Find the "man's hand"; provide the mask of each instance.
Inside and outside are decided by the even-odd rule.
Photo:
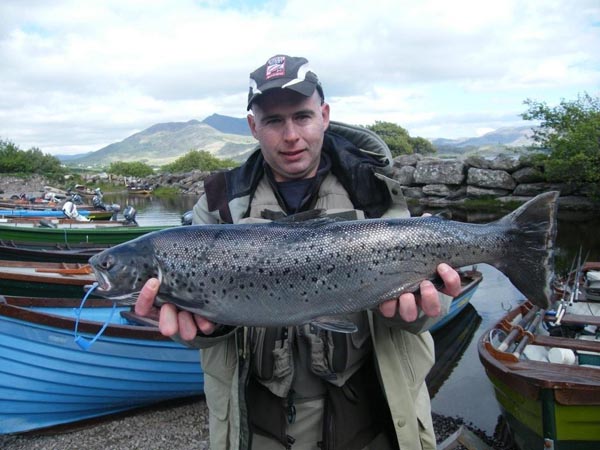
[[[397,299],[390,300],[382,303],[379,306],[380,311],[384,317],[393,318],[398,311],[401,318],[407,322],[411,322],[417,319],[419,306],[428,317],[437,317],[440,313],[441,307],[438,292],[432,283],[428,280],[424,280],[420,285],[420,296],[416,296],[412,293],[404,293]],[[438,264],[437,271],[444,283],[443,292],[448,295],[454,297],[460,293],[461,287],[460,275],[446,263]]]
[[[193,340],[196,336],[199,329],[206,336],[212,334],[216,328],[215,324],[198,315],[185,311],[179,311],[173,304],[165,304],[160,307],[159,316],[159,329],[162,334],[169,337],[178,334],[181,339],[186,340]],[[159,289],[160,283],[158,279],[152,278],[147,281],[140,292],[138,299],[135,305],[135,313],[145,317],[158,309],[153,304]]]

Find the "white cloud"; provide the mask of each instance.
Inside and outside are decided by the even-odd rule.
[[[553,103],[585,91],[596,93],[600,84],[600,24],[600,6],[596,0],[581,1],[553,0],[483,2],[464,0],[449,2],[430,0],[420,2],[389,0],[371,2],[306,0],[247,2],[243,0],[171,1],[114,0],[101,2],[9,0],[0,3],[0,134],[0,138],[11,140],[24,149],[34,146],[55,153],[95,150],[159,122],[201,119],[215,112],[243,117],[248,73],[276,52],[307,56],[323,81],[334,119],[366,124],[379,120],[395,121],[411,132],[429,137],[454,137],[477,134],[477,130],[518,123],[525,97]]]

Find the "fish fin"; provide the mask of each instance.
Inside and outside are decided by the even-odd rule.
[[[334,332],[345,333],[351,333],[356,332],[358,328],[353,322],[333,316],[324,316],[317,318],[310,322],[311,325],[322,329]]]
[[[511,213],[500,219],[495,223],[509,228],[515,243],[509,257],[501,261],[494,263],[494,266],[504,273],[515,287],[529,300],[538,306],[545,308],[550,304],[551,298],[550,284],[554,273],[554,245],[557,229],[557,202],[559,194],[556,190],[536,196]]]
[[[314,209],[282,217],[275,218],[274,220],[278,223],[292,223],[305,222],[326,217],[324,209]]]
[[[315,209],[275,219],[274,222],[280,225],[287,225],[314,227],[321,226],[337,222],[360,219],[365,217],[363,215],[359,215],[356,210],[337,210],[334,212],[327,212],[322,209]]]

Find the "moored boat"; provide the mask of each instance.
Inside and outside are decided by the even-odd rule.
[[[0,260],[0,294],[7,295],[45,296],[56,297],[82,298],[85,293],[85,287],[94,283],[96,279],[89,265],[76,263],[29,262],[6,260]]]
[[[9,225],[4,225],[0,224],[0,240],[9,241],[48,243],[54,244],[58,243],[63,244],[91,243],[100,244],[118,244],[138,237],[149,232],[161,230],[170,226],[145,226],[123,227],[114,227],[90,229],[63,229],[41,228],[16,227]]]
[[[460,270],[459,274],[461,278],[461,291],[459,295],[453,298],[446,315],[433,325],[429,331],[432,333],[441,329],[451,322],[470,302],[470,301],[482,280],[482,274],[474,268],[467,270]]]
[[[24,217],[13,217],[11,218],[0,218],[0,224],[9,225],[17,227],[44,228],[55,228],[62,229],[67,228],[72,229],[76,228],[85,229],[91,229],[111,227],[119,227],[126,226],[133,227],[139,224],[125,220],[77,220],[64,217],[50,218]]]
[[[87,263],[90,257],[106,248],[110,246],[106,244],[52,244],[29,242],[7,241],[0,240],[0,260],[28,261],[51,262],[78,263]]]
[[[586,301],[582,298],[577,302],[557,302],[557,310],[544,311],[526,302],[511,311],[480,337],[478,344],[479,357],[492,384],[513,443],[523,450],[544,448],[576,450],[600,448],[600,304]]]
[[[16,217],[21,218],[34,218],[38,219],[49,218],[61,218],[66,217],[64,213],[61,209],[45,208],[47,209],[33,209],[1,208],[0,206],[0,218],[12,218]],[[109,220],[114,214],[114,212],[100,209],[91,209],[86,209],[78,210],[79,214],[84,217],[91,220]]]
[[[114,314],[110,301],[89,299],[86,306],[79,311],[79,301],[69,299],[5,297],[0,297],[0,417],[0,434],[17,433],[41,429],[107,415],[171,399],[201,395],[203,391],[203,377],[198,350],[189,348],[162,336],[152,321],[146,321],[149,325],[142,325],[129,315],[127,308],[117,307]],[[93,344],[89,344],[108,320],[106,328]],[[81,341],[87,342],[87,351],[82,350]]]

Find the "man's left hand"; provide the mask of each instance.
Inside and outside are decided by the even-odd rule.
[[[398,312],[402,319],[408,322],[412,322],[418,318],[418,309],[421,308],[426,315],[430,317],[436,317],[440,314],[441,306],[439,298],[439,294],[434,285],[428,280],[424,280],[420,285],[420,295],[416,295],[412,293],[403,293],[399,298],[383,302],[379,306],[380,311],[384,317],[393,318]],[[448,264],[442,263],[437,266],[437,271],[444,283],[444,287],[441,291],[446,294],[453,297],[457,296],[460,292],[461,288],[461,283],[459,274],[451,267]]]

